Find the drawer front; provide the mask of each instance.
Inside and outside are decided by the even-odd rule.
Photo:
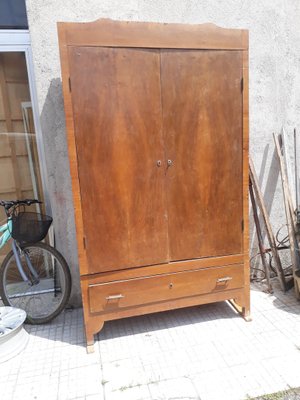
[[[212,268],[153,276],[112,282],[97,284],[89,284],[89,291],[90,310],[92,313],[101,312],[109,312],[117,309],[169,300],[186,297],[233,289],[242,288],[244,284],[244,274],[243,265],[237,264],[223,267]]]

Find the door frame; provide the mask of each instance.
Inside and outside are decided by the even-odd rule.
[[[31,99],[33,116],[34,122],[38,155],[38,162],[40,170],[42,185],[42,189],[44,197],[46,213],[52,216],[50,198],[48,190],[48,179],[47,175],[46,162],[43,139],[39,115],[39,111],[37,94],[35,81],[32,51],[29,30],[0,30],[0,52],[23,52],[25,56],[28,78],[29,90]]]

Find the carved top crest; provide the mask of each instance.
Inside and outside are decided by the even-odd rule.
[[[165,48],[206,49],[237,50],[244,50],[248,48],[248,31],[241,29],[229,29],[220,27],[211,23],[199,24],[155,23],[151,22],[116,21],[108,19],[99,19],[93,22],[73,23],[58,22],[59,35],[61,44],[79,46],[100,46],[123,47]]]

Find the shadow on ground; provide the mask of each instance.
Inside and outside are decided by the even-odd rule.
[[[150,332],[195,324],[204,323],[215,320],[224,319],[240,318],[239,314],[233,309],[229,303],[225,302],[215,303],[202,305],[162,312],[106,322],[102,330],[97,334],[98,340],[106,340],[119,337]]]
[[[293,287],[285,292],[284,293],[280,287],[279,282],[277,278],[272,278],[272,285],[274,292],[269,294],[269,299],[271,304],[277,308],[290,314],[300,315],[300,303],[297,299],[295,294],[294,287]],[[268,293],[266,285],[260,282],[256,282],[251,285],[251,291],[263,292]]]
[[[105,341],[114,338],[124,337],[134,334],[138,334],[162,330],[166,330],[175,327],[181,327],[193,324],[205,323],[209,321],[224,319],[240,318],[236,311],[226,302],[215,303],[156,313],[105,322],[103,329],[95,336],[95,340]],[[70,309],[63,312],[50,323],[42,325],[30,325],[26,324],[26,330],[32,335],[37,336],[43,339],[63,342],[73,345],[86,347],[85,338],[83,316],[83,310],[81,309]]]

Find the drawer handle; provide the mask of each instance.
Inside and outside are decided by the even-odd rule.
[[[106,300],[112,300],[124,298],[125,296],[121,294],[116,294],[118,295],[111,295],[106,297]]]
[[[233,279],[232,277],[228,276],[226,277],[218,278],[217,281],[217,283],[220,283],[229,281]]]

